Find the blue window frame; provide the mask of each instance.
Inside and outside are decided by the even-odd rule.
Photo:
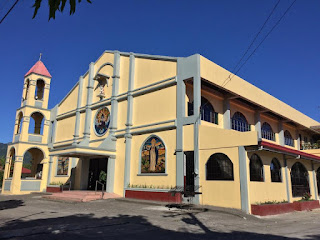
[[[201,120],[209,122],[216,124],[218,124],[218,114],[214,109],[210,102],[205,98],[203,97],[201,97],[201,105],[200,110]],[[188,116],[190,116],[194,115],[193,106],[193,102],[189,102],[188,105]]]
[[[235,112],[231,120],[232,122],[232,129],[242,132],[250,131],[250,126],[247,121],[245,117],[242,113],[238,112]]]
[[[294,147],[294,140],[291,135],[289,131],[287,129],[284,133],[284,135],[285,145],[286,145]]]
[[[273,141],[275,141],[275,133],[273,131],[271,125],[266,122],[265,122],[262,124],[261,131],[262,138]]]

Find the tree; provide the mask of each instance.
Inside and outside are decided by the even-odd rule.
[[[51,18],[55,19],[56,10],[57,11],[63,12],[64,11],[67,0],[48,0],[49,8],[49,21]],[[32,6],[34,9],[34,13],[33,18],[35,18],[40,7],[42,2],[42,0],[34,0],[34,5]],[[75,13],[77,1],[75,0],[69,0],[70,10],[70,15],[72,15]],[[89,3],[92,3],[91,0],[85,0]],[[79,3],[83,0],[78,0],[78,4]]]

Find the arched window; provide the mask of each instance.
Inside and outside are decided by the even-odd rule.
[[[281,166],[277,158],[273,158],[270,165],[271,179],[272,182],[282,182],[281,175]]]
[[[262,138],[267,139],[273,141],[275,141],[275,134],[272,129],[270,125],[266,122],[265,122],[262,124],[261,131]]]
[[[213,123],[218,124],[218,115],[214,110],[213,106],[211,104],[206,98],[202,97],[201,98],[201,120],[202,120]]]
[[[245,117],[242,113],[238,112],[235,112],[231,120],[232,120],[232,129],[236,130],[241,132],[250,131],[250,126],[247,121]]]
[[[317,170],[316,174],[317,182],[318,195],[319,195],[320,189],[320,166]]]
[[[21,130],[22,123],[23,119],[23,115],[21,111],[18,116],[18,122],[16,134],[20,134]]]
[[[291,176],[292,192],[292,196],[295,197],[299,197],[303,196],[306,193],[310,193],[309,182],[308,176],[308,172],[304,166],[304,165],[299,162],[297,162],[292,166],[291,171]]]
[[[26,100],[28,96],[28,94],[30,83],[29,79],[27,79],[26,82],[26,88],[24,100]]]
[[[142,146],[141,151],[141,170],[140,168],[141,173],[165,173],[166,161],[166,151],[165,146],[162,140],[156,136],[151,136],[146,140]]]
[[[216,153],[212,155],[211,155],[206,164],[206,180],[234,180],[233,171],[233,165],[232,161],[228,158],[228,156],[222,153]]]
[[[200,110],[201,120],[213,123],[218,124],[218,113],[216,112],[211,104],[206,98],[202,97],[201,98],[201,105]],[[193,106],[193,102],[189,102],[188,105],[188,116],[190,116],[194,115]]]
[[[29,133],[38,134],[42,134],[43,129],[44,117],[40,112],[35,112],[30,116]]]
[[[257,154],[253,154],[250,159],[250,181],[259,181],[263,182],[264,181],[263,170],[263,166],[262,162],[260,158]]]
[[[15,148],[12,147],[10,150],[9,157],[9,165],[8,163],[9,170],[7,175],[6,178],[10,178],[13,177],[14,168],[15,160]]]
[[[287,130],[285,130],[284,135],[285,145],[286,145],[294,147],[294,141],[289,131]]]
[[[36,86],[35,99],[38,100],[42,100],[43,98],[44,90],[45,82],[43,80],[39,79],[40,80],[37,80]]]

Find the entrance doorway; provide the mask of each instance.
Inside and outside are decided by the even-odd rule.
[[[99,177],[102,170],[103,171],[106,173],[107,173],[107,167],[108,159],[106,158],[99,158],[97,159],[90,159],[89,169],[88,184],[88,190],[95,190],[96,182],[97,181],[99,181]],[[102,187],[99,183],[96,189],[101,190],[102,188]],[[106,185],[105,188],[103,189],[106,189]]]
[[[195,196],[195,181],[194,162],[194,152],[192,151],[188,152],[185,152],[186,158],[185,162],[186,166],[185,177],[185,187],[184,185],[185,191],[185,197],[190,197]]]

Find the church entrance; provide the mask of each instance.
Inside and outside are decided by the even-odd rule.
[[[99,181],[99,177],[101,172],[104,171],[106,174],[107,172],[108,158],[99,158],[97,159],[90,159],[89,167],[88,186],[87,190],[95,190],[96,185],[96,181]],[[98,183],[97,187],[98,191],[102,189],[102,185]],[[106,190],[106,185],[105,183],[104,190]]]

